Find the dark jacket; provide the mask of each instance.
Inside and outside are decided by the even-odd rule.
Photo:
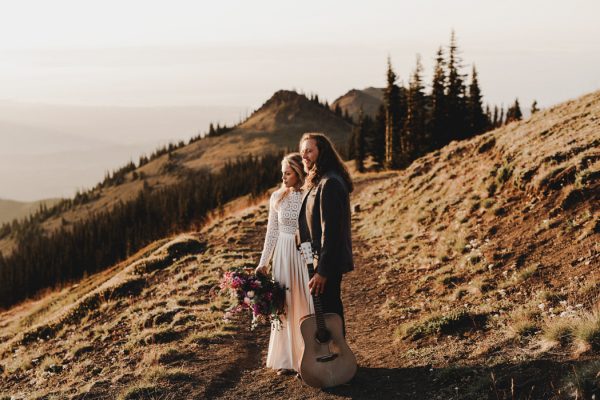
[[[351,220],[349,194],[345,181],[336,172],[326,172],[317,186],[305,193],[299,216],[299,240],[304,241],[310,241],[318,257],[316,272],[323,276],[341,275],[354,269],[352,253],[351,230]]]

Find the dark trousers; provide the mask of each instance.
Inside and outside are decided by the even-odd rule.
[[[342,275],[332,275],[327,278],[324,291],[320,296],[322,307],[324,313],[336,313],[342,317],[344,337],[345,335],[345,322],[341,297],[341,287]]]

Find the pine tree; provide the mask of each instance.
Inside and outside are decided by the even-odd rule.
[[[516,100],[515,98],[515,103],[507,110],[506,117],[506,123],[508,123],[514,121],[521,120],[522,118],[522,112],[517,98]]]
[[[481,133],[488,128],[488,120],[483,110],[481,90],[480,90],[477,77],[477,73],[475,65],[473,65],[471,81],[469,88],[469,94],[467,100],[467,128],[468,136],[473,136]]]
[[[539,109],[537,105],[537,101],[535,100],[534,100],[531,106],[531,107],[530,111],[532,115],[539,111]]]
[[[433,79],[432,84],[431,101],[430,114],[428,120],[428,131],[432,141],[431,148],[440,148],[450,141],[447,136],[448,129],[447,122],[445,84],[446,80],[445,71],[445,64],[442,47],[440,47],[437,53]]]
[[[351,160],[356,158],[356,154],[357,154],[356,150],[357,134],[358,136],[359,125],[354,125],[352,128],[351,134],[347,144],[347,151],[348,159]]]
[[[387,86],[384,93],[384,103],[386,111],[385,149],[384,166],[389,169],[400,167],[399,156],[399,139],[401,126],[400,107],[400,90],[396,83],[397,76],[393,71],[390,58],[388,56],[387,82]]]
[[[358,123],[355,128],[354,142],[355,162],[356,167],[359,172],[365,172],[364,162],[366,154],[366,149],[365,138],[370,127],[371,123],[369,117],[364,115],[362,107],[359,112]]]
[[[466,137],[466,118],[465,89],[463,76],[460,72],[461,64],[461,60],[458,55],[458,48],[455,33],[456,32],[452,31],[449,49],[447,67],[447,108],[449,136],[449,140],[459,140]]]
[[[406,140],[405,146],[409,161],[411,161],[421,156],[429,150],[426,138],[426,109],[424,87],[422,80],[423,69],[420,56],[417,55],[416,67],[410,79],[407,100],[407,112],[404,133]]]
[[[498,123],[499,117],[499,110],[497,105],[495,105],[494,108],[492,120],[492,125],[495,129],[496,128],[499,126],[499,121]]]
[[[352,118],[349,114],[347,107],[345,110],[344,108],[343,118],[347,121],[351,123],[355,123],[354,122]]]
[[[373,158],[376,170],[384,166],[386,143],[386,109],[383,103],[381,104],[376,115],[372,130],[372,134],[369,147],[369,153]]]
[[[342,112],[341,107],[339,103],[337,103],[334,109],[335,114],[339,116],[340,117],[342,117]]]

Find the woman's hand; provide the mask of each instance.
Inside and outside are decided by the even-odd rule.
[[[255,272],[255,275],[262,275],[267,276],[267,270],[266,266],[262,265],[258,265],[260,266],[257,266],[254,272]]]

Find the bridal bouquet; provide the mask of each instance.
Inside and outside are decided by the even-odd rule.
[[[251,329],[253,330],[262,322],[268,320],[279,330],[281,323],[280,316],[284,314],[285,294],[285,289],[273,280],[266,276],[260,275],[255,275],[252,270],[238,268],[224,273],[220,281],[219,285],[221,293],[228,294],[233,301],[232,306],[227,309],[224,317],[227,321],[234,314],[247,310],[252,313],[252,318]]]

